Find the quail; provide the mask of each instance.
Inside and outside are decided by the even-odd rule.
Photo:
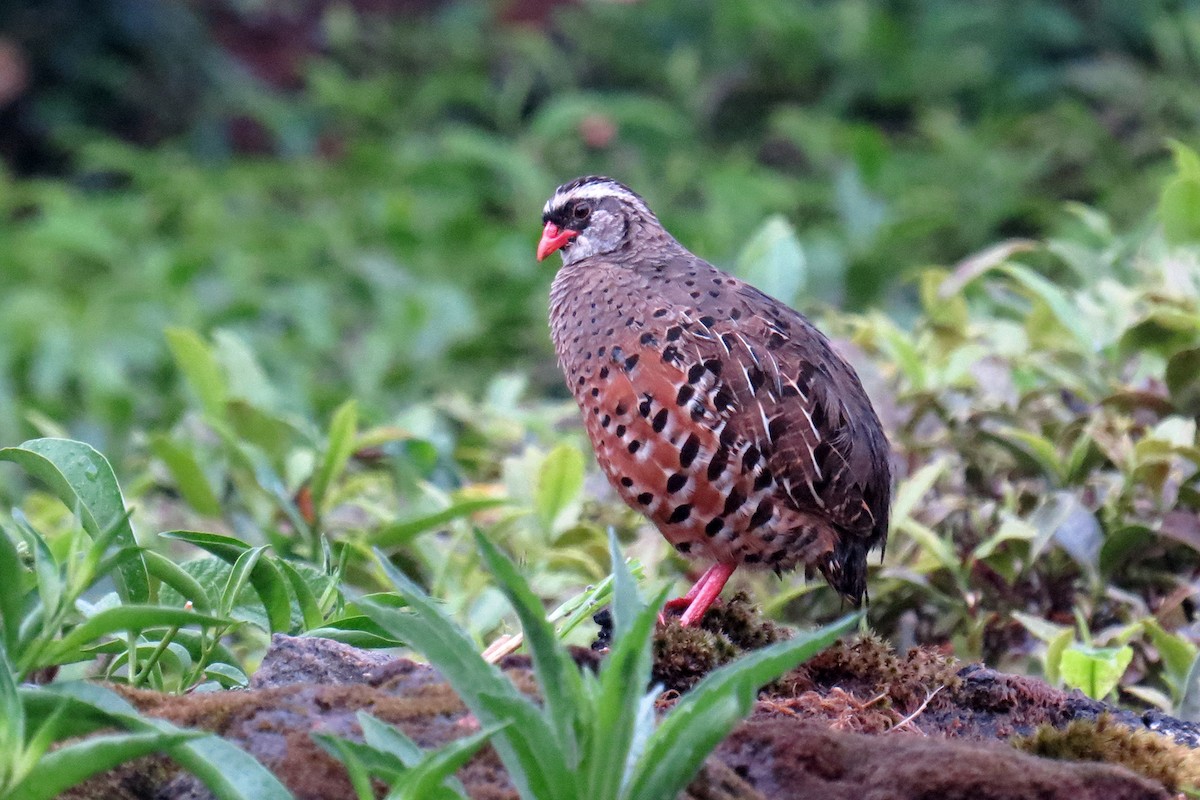
[[[560,186],[545,205],[537,260],[559,251],[563,260],[550,291],[550,326],[561,369],[580,408],[600,466],[624,502],[649,518],[678,553],[712,563],[686,595],[667,603],[685,626],[698,623],[738,566],[786,571],[803,565],[807,576],[817,570],[845,599],[858,606],[865,594],[867,552],[884,544],[888,528],[891,481],[888,443],[877,415],[856,373],[808,319],[774,298],[692,254],[670,235],[640,196],[612,178],[587,175]]]

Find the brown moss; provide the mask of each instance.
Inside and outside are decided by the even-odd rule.
[[[1200,753],[1178,744],[1165,737],[1146,730],[1137,730],[1115,722],[1109,715],[1103,715],[1094,720],[1076,721],[1062,728],[1042,726],[1032,736],[1015,738],[1010,742],[1020,750],[1047,758],[1066,761],[1090,761],[1122,765],[1132,771],[1156,781],[1172,792],[1200,787]]]
[[[714,604],[697,627],[682,628],[677,619],[671,619],[656,631],[653,644],[654,669],[652,680],[663,685],[669,691],[686,692],[711,671],[733,660],[744,652],[757,649],[786,638],[790,635],[787,630],[762,617],[758,608],[743,591],[725,602]]]

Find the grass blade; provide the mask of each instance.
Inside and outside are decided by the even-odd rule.
[[[643,798],[673,798],[683,789],[700,768],[705,758],[749,711],[759,688],[821,651],[858,624],[860,614],[851,614],[828,626],[767,647],[749,654],[711,673],[683,698],[662,722],[636,765],[633,777],[622,796],[631,800]]]

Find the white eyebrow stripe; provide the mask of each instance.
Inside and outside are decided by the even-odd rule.
[[[553,210],[562,206],[570,200],[591,199],[602,199],[608,197],[618,197],[636,206],[649,214],[649,209],[638,196],[618,184],[609,182],[589,183],[566,192],[557,190],[544,207],[544,213],[549,214]]]

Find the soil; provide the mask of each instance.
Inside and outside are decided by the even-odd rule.
[[[751,715],[718,747],[682,798],[688,800],[878,799],[937,798],[1073,800],[1176,797],[1181,787],[1200,785],[1200,728],[1150,712],[1140,715],[1055,689],[1038,680],[961,664],[933,649],[915,649],[901,656],[876,639],[865,637],[840,642],[763,691]],[[394,660],[327,640],[277,635],[249,690],[175,696],[119,688],[144,713],[216,732],[244,748],[277,773],[298,799],[320,800],[355,796],[341,766],[312,741],[313,731],[360,737],[355,715],[361,709],[400,727],[422,747],[434,747],[477,730],[477,723],[433,668],[405,659]],[[701,631],[680,629],[674,622],[657,633],[655,680],[665,686],[659,706],[667,706],[709,671],[742,652],[788,636],[787,631],[762,620],[741,597],[711,611]],[[163,759],[141,759],[76,788],[64,797],[154,800],[199,800],[210,796],[201,784]],[[458,773],[474,800],[517,800],[496,755],[487,746]],[[528,658],[512,655],[500,665],[523,691],[536,693]],[[582,648],[573,651],[580,666],[595,667],[602,655]]]

